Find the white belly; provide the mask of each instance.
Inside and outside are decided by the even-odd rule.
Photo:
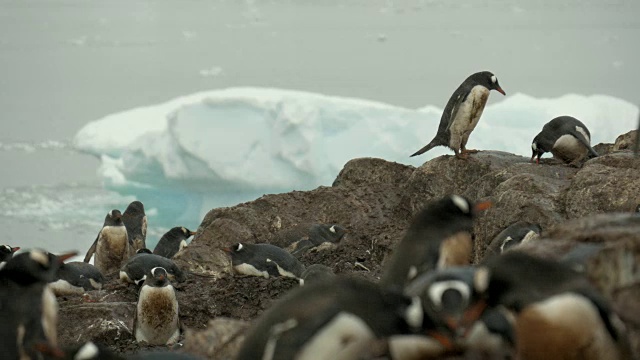
[[[178,304],[173,287],[171,285],[160,288],[145,286],[141,289],[137,306],[136,325],[134,332],[135,337],[138,342],[144,341],[151,345],[163,345],[176,343],[180,334],[179,329],[179,311]]]
[[[551,151],[554,156],[555,157],[565,162],[572,162],[583,158],[588,154],[588,149],[572,135],[563,135],[556,141]]]
[[[459,149],[462,143],[466,141],[470,134],[475,128],[481,116],[490,92],[490,90],[483,86],[477,85],[472,89],[464,102],[460,106],[456,115],[449,129],[450,131],[450,142],[449,146],[453,149]]]

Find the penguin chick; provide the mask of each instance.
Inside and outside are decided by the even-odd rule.
[[[0,269],[4,266],[5,262],[12,258],[14,253],[19,250],[20,250],[20,247],[12,247],[8,245],[0,245]]]
[[[360,279],[336,277],[331,280],[318,282],[294,289],[288,293],[260,316],[249,330],[237,356],[237,360],[259,359],[268,360],[279,359],[283,360],[296,359],[348,359],[355,358],[371,340],[396,334],[409,334],[414,329],[421,329],[423,316],[419,300],[406,297],[400,293],[380,288],[376,284]]]
[[[265,278],[272,276],[282,276],[300,279],[301,275],[305,268],[296,258],[282,248],[269,244],[255,244],[237,243],[231,247],[222,249],[231,256],[232,264],[233,269],[240,274],[254,276],[261,276]]]
[[[186,279],[185,273],[171,260],[159,255],[140,252],[129,259],[120,270],[119,277],[122,282],[140,285],[146,279],[146,275],[154,268],[161,267],[167,272],[170,280],[180,282],[184,282]]]
[[[127,207],[122,215],[122,220],[127,231],[129,243],[135,251],[146,247],[147,223],[147,218],[145,213],[144,206],[141,201],[133,201]]]
[[[134,336],[137,342],[146,342],[150,345],[170,345],[177,342],[180,334],[179,308],[174,288],[170,283],[167,277],[167,272],[162,267],[156,267],[150,271],[140,290],[134,321]]]
[[[482,202],[474,205],[466,198],[456,195],[451,195],[430,203],[414,217],[404,237],[396,247],[385,267],[380,282],[382,286],[402,289],[407,282],[424,272],[451,266],[460,266],[469,264],[473,246],[472,241],[472,221],[475,212],[483,210],[491,206],[490,202]]]
[[[540,225],[531,223],[524,221],[519,221],[510,225],[497,235],[493,239],[487,248],[485,257],[490,255],[499,254],[520,244],[529,242],[538,238],[542,230]]]
[[[101,290],[104,283],[104,277],[96,267],[90,264],[82,262],[71,262],[61,264],[58,270],[54,281],[48,285],[56,296],[77,295],[83,295],[86,291],[97,290]]]
[[[186,240],[191,236],[196,235],[196,233],[184,227],[174,227],[162,236],[155,248],[154,247],[153,253],[170,259],[180,250],[187,246]]]
[[[46,344],[54,347],[57,346],[57,316],[58,306],[55,297],[46,284],[53,279],[58,268],[63,261],[77,254],[73,252],[57,256],[38,249],[33,249],[15,256],[6,263],[5,267],[0,270],[0,308],[4,314],[3,323],[0,327],[0,347],[3,357],[8,359],[39,358],[40,356],[37,346],[41,344]]]
[[[553,156],[566,163],[576,164],[588,155],[592,157],[598,157],[597,152],[590,146],[590,133],[586,126],[579,120],[570,116],[561,116],[553,119],[543,126],[542,131],[534,138],[531,146],[532,150],[532,155],[531,162],[535,161],[539,164],[541,156],[546,152],[551,152]]]
[[[469,137],[476,126],[482,114],[491,90],[495,90],[505,95],[506,94],[499,85],[498,80],[494,74],[488,71],[483,71],[471,75],[454,91],[446,105],[441,118],[437,133],[431,142],[410,156],[416,156],[424,153],[437,146],[446,146],[453,150],[457,157],[466,157],[467,153],[476,152],[465,148]]]
[[[611,309],[609,304],[593,288],[585,276],[565,265],[555,261],[539,258],[517,251],[509,251],[500,256],[492,258],[476,271],[485,275],[476,277],[474,286],[489,307],[502,306],[516,313],[516,348],[517,358],[529,360],[546,359],[625,359],[630,357],[630,345],[625,333],[624,325]]]
[[[95,259],[94,263],[96,267],[103,275],[108,276],[117,271],[122,265],[131,255],[132,249],[129,244],[127,231],[124,225],[120,211],[116,209],[109,212],[105,218],[104,224],[96,239],[84,258],[84,262],[88,263],[95,251]]]

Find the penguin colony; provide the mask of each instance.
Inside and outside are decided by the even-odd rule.
[[[338,224],[315,224],[306,229],[306,235],[281,238],[281,245],[238,242],[219,249],[229,255],[232,270],[239,276],[286,277],[299,281],[301,286],[287,293],[253,322],[237,355],[238,360],[307,359],[431,359],[449,356],[490,359],[633,359],[625,327],[604,297],[598,293],[576,264],[601,248],[578,248],[561,261],[542,259],[517,250],[520,245],[536,240],[542,231],[541,226],[521,221],[508,226],[491,241],[484,261],[471,265],[474,216],[493,205],[488,201],[475,202],[456,194],[432,201],[416,214],[386,263],[378,283],[333,274],[332,269],[319,263],[306,266],[298,260],[304,252],[335,248],[348,231]],[[55,255],[36,248],[16,254],[20,247],[0,245],[0,308],[5,315],[0,332],[1,359],[124,359],[92,341],[71,349],[59,349],[57,339],[57,296],[71,296],[102,289],[106,278],[116,278],[139,289],[131,336],[137,341],[160,346],[178,344],[182,335],[179,306],[173,284],[186,280],[186,274],[171,260],[196,233],[184,227],[174,227],[163,236],[152,251],[146,247],[147,219],[142,202],[134,200],[123,213],[112,209],[82,262],[64,262],[77,253]],[[411,156],[420,155],[437,146],[448,146],[458,159],[466,159],[476,151],[465,147],[481,116],[491,90],[506,94],[493,73],[485,71],[470,75],[450,96],[434,139]],[[578,166],[585,158],[599,156],[590,144],[591,133],[581,121],[569,116],[560,116],[547,123],[531,142],[532,161],[538,164],[545,151],[567,164]],[[156,352],[134,355],[128,359],[191,359],[190,355]],[[95,266],[88,263],[93,256]]]

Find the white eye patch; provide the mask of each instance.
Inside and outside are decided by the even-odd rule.
[[[469,213],[470,208],[468,203],[465,199],[460,196],[456,195],[452,195],[451,198],[453,202],[461,211],[465,213]]]
[[[334,224],[333,226],[331,226],[329,230],[333,233],[336,233],[335,226]]]
[[[497,79],[495,75],[492,75],[491,78],[492,83],[494,83],[494,85],[497,81]]]
[[[32,250],[29,255],[31,259],[39,263],[45,267],[49,265],[49,260],[47,254],[39,250]]]
[[[236,251],[240,251],[243,247],[244,246],[240,243],[239,242],[236,250]]]
[[[442,308],[442,297],[445,291],[452,289],[458,291],[462,295],[465,300],[468,300],[470,296],[470,290],[468,285],[461,281],[457,280],[450,280],[448,281],[443,281],[435,283],[429,288],[428,294],[430,298],[434,305],[438,308]]]

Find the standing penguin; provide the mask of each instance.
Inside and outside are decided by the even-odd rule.
[[[516,346],[517,358],[525,360],[550,359],[583,359],[587,360],[604,359],[631,359],[629,343],[623,324],[602,296],[596,292],[585,276],[562,263],[529,255],[523,252],[509,251],[499,256],[491,258],[476,271],[483,275],[475,277],[474,287],[478,293],[482,294],[482,301],[490,308],[502,306],[516,313]]]
[[[90,264],[82,262],[70,262],[61,264],[56,274],[55,280],[48,285],[56,296],[75,295],[80,295],[87,291],[103,289],[104,277],[96,267]]]
[[[156,267],[151,270],[140,290],[134,321],[134,334],[136,341],[140,342],[144,341],[151,345],[170,345],[176,343],[180,335],[179,307],[174,288],[170,283],[167,277],[167,272],[162,267]]]
[[[147,219],[144,209],[144,205],[139,201],[133,201],[128,206],[122,216],[122,220],[127,230],[128,238],[129,242],[133,247],[135,251],[146,247]]]
[[[120,211],[116,209],[109,212],[105,218],[104,224],[96,239],[84,258],[84,262],[88,263],[95,251],[95,266],[103,275],[108,276],[119,270],[121,266],[131,255],[131,248],[128,239],[127,231],[124,225]]]
[[[41,345],[57,347],[57,316],[58,306],[54,295],[46,284],[53,279],[58,268],[63,261],[77,254],[75,252],[56,256],[41,250],[34,249],[17,255],[10,259],[0,271],[0,307],[3,315],[2,326],[0,326],[0,349],[3,359],[35,359],[39,357],[37,348]]]
[[[241,274],[253,276],[261,276],[267,278],[271,276],[282,276],[300,279],[305,268],[295,257],[283,249],[270,244],[252,244],[238,243],[229,248],[222,249],[231,255],[232,265],[234,270]]]
[[[19,250],[20,250],[20,247],[12,247],[8,245],[0,245],[0,269],[1,269],[5,262],[12,258],[14,253]]]
[[[466,157],[467,153],[476,152],[465,148],[469,137],[476,126],[481,116],[489,96],[490,90],[495,90],[505,95],[506,94],[499,84],[496,76],[492,73],[488,71],[482,71],[471,75],[457,88],[451,96],[443,112],[436,135],[431,142],[410,156],[416,156],[424,153],[437,146],[446,146],[452,149],[457,157]]]
[[[382,286],[402,289],[407,282],[423,272],[446,267],[468,265],[473,247],[472,236],[473,217],[475,212],[483,210],[491,206],[491,202],[482,202],[474,205],[466,198],[456,195],[452,195],[433,202],[428,205],[414,217],[411,224],[404,237],[396,247],[385,267],[380,283]]]
[[[592,157],[598,157],[597,152],[590,146],[590,133],[586,126],[579,120],[570,116],[561,116],[553,119],[543,126],[542,131],[534,138],[531,146],[532,150],[532,156],[531,161],[535,161],[539,164],[541,156],[546,152],[551,152],[557,158],[566,163],[576,164],[588,155]]]
[[[154,249],[153,253],[170,259],[178,252],[182,249],[187,246],[186,240],[191,236],[196,235],[196,233],[184,227],[174,227],[164,234]]]

